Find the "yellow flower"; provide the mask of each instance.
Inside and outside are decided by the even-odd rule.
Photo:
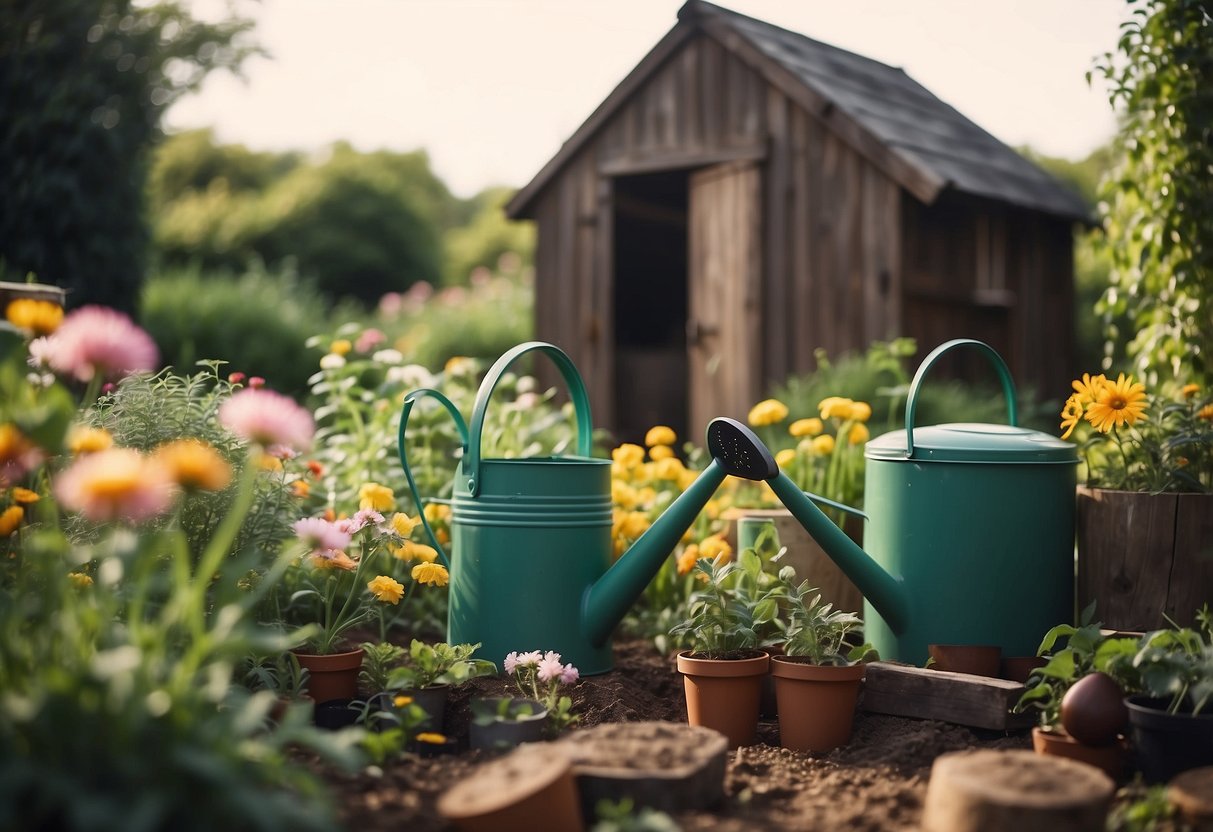
[[[93,585],[94,581],[90,575],[80,572],[72,572],[68,574],[68,578],[74,586],[83,588]]]
[[[1126,377],[1122,372],[1116,382],[1107,381],[1099,392],[1096,400],[1087,407],[1085,418],[1100,432],[1107,433],[1114,427],[1134,424],[1145,416],[1146,405],[1144,384],[1133,382],[1132,376]]]
[[[837,417],[843,419],[850,419],[855,402],[848,398],[834,396],[822,400],[818,406],[822,419]]]
[[[700,544],[700,557],[710,559],[725,564],[731,560],[733,549],[720,533],[706,537]]]
[[[213,446],[193,438],[168,442],[159,446],[152,457],[166,467],[171,478],[186,490],[220,491],[230,483],[232,475],[231,466]]]
[[[624,509],[633,509],[637,504],[637,494],[635,489],[625,483],[613,479],[611,484],[612,500],[613,503]]]
[[[675,433],[672,428],[663,425],[659,425],[651,428],[647,431],[644,442],[648,447],[673,445],[677,438]]]
[[[868,428],[862,422],[858,422],[853,425],[848,433],[848,442],[852,445],[857,445],[865,443],[869,439],[870,435]]]
[[[413,697],[404,695],[396,695],[393,700],[393,705],[398,708],[403,708],[413,703],[414,699]]]
[[[447,738],[443,734],[435,732],[421,732],[416,735],[415,740],[422,743],[441,745],[447,743]]]
[[[1194,383],[1190,383],[1183,386],[1182,393],[1185,398],[1193,398],[1200,390],[1200,386]]]
[[[348,354],[352,350],[352,345],[350,341],[346,339],[336,339],[331,343],[329,352],[341,356]]]
[[[13,534],[20,525],[24,517],[24,509],[20,506],[13,505],[9,507],[0,513],[0,538],[7,537]]]
[[[796,420],[789,428],[789,433],[796,438],[816,436],[820,434],[824,428],[822,421],[815,417]]]
[[[776,463],[780,468],[785,469],[789,467],[796,459],[796,449],[781,449],[775,456]]]
[[[649,528],[650,524],[648,517],[645,513],[637,511],[626,512],[620,525],[620,532],[624,537],[634,540],[640,537]]]
[[[16,503],[28,505],[39,501],[40,497],[38,493],[28,489],[20,487],[14,487],[12,490],[12,498]]]
[[[398,605],[404,594],[404,586],[389,576],[380,575],[368,583],[368,588],[378,601]]]
[[[97,452],[109,449],[113,444],[112,435],[104,429],[78,425],[72,427],[68,434],[67,443],[69,449],[72,453],[77,455]]]
[[[277,457],[267,453],[259,453],[256,458],[256,465],[260,470],[272,473],[282,472],[283,468],[282,460]]]
[[[360,509],[370,509],[382,512],[394,507],[394,494],[391,488],[375,483],[366,483],[359,488]]]
[[[406,514],[398,512],[393,514],[389,522],[392,529],[399,537],[407,539],[421,522],[421,517],[411,518]]]
[[[747,419],[752,426],[760,427],[775,424],[786,418],[788,414],[788,407],[776,399],[767,399],[758,403],[749,411]]]
[[[678,485],[681,491],[686,491],[699,476],[697,472],[683,467],[678,480]]]
[[[445,586],[449,583],[449,575],[445,567],[436,563],[421,563],[414,566],[411,572],[412,579],[419,583],[428,585]]]
[[[14,326],[31,333],[36,336],[48,335],[57,330],[64,316],[63,308],[54,302],[27,298],[20,298],[10,302],[6,310],[6,318]]]
[[[291,482],[291,489],[294,496],[301,499],[307,498],[310,494],[310,486],[308,482],[302,479],[298,479]]]
[[[1075,391],[1078,403],[1084,405],[1094,402],[1103,388],[1108,382],[1103,373],[1093,377],[1084,372],[1081,380],[1072,381],[1072,386]]]
[[[475,361],[469,357],[461,356],[453,356],[444,364],[444,373],[454,376],[473,372],[475,368]]]
[[[450,517],[451,509],[449,505],[438,503],[430,503],[425,506],[423,511],[426,519],[432,524],[444,521]]]
[[[655,445],[650,448],[649,453],[650,458],[655,461],[673,458],[675,454],[674,450],[669,445]]]
[[[813,438],[812,443],[813,447],[817,454],[824,456],[832,453],[835,447],[835,441],[834,437],[828,434],[824,434]]]
[[[689,574],[693,569],[700,556],[699,547],[697,544],[690,544],[685,548],[683,552],[678,558],[676,564],[677,568],[677,572],[680,576]]]
[[[1197,417],[1209,421],[1213,421],[1213,404],[1203,406],[1199,412],[1198,410]]]
[[[872,412],[871,407],[868,403],[860,401],[855,401],[852,404],[849,416],[850,419],[860,422],[865,422],[870,419]]]
[[[345,552],[338,550],[331,550],[331,555],[325,554],[317,554],[312,556],[312,563],[315,568],[322,569],[338,569],[346,571],[354,571],[357,567],[357,563],[348,556]]]
[[[679,481],[685,468],[681,461],[675,457],[665,458],[652,463],[652,474],[655,479],[666,481]]]
[[[1081,418],[1083,414],[1083,406],[1079,399],[1079,394],[1075,393],[1070,396],[1063,407],[1061,414],[1061,419],[1060,428],[1064,430],[1061,436],[1062,439],[1068,439]]]
[[[438,554],[433,547],[406,539],[399,546],[389,545],[389,549],[396,558],[404,561],[415,560],[427,563],[432,563],[437,560]]]
[[[625,443],[611,451],[612,460],[626,470],[634,468],[642,463],[644,459],[645,451],[641,446],[629,443]]]

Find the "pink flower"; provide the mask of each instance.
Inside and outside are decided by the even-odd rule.
[[[229,383],[236,385],[242,384],[247,377],[245,373],[237,371],[229,374],[228,379]]]
[[[386,341],[387,337],[383,332],[375,328],[368,328],[361,333],[355,341],[354,348],[357,352],[368,353],[380,344]]]
[[[248,379],[248,384],[251,389],[260,389],[264,387],[266,383],[265,378],[257,376],[253,376]]]
[[[553,651],[547,651],[544,655],[544,660],[551,662],[561,662],[561,654]]]
[[[175,493],[169,469],[134,450],[126,448],[113,448],[81,457],[60,475],[54,483],[54,493],[61,504],[93,521],[121,519],[137,522],[162,514],[169,509]]]
[[[219,421],[232,432],[249,441],[268,446],[280,444],[300,450],[306,450],[310,447],[315,430],[315,425],[310,413],[287,397],[269,390],[249,388],[236,393],[220,406],[218,414]]]
[[[564,668],[559,659],[554,660],[550,657],[557,654],[550,653],[538,665],[537,677],[542,682],[550,682],[554,680],[558,680],[564,672]]]
[[[564,666],[564,668],[560,676],[560,682],[563,684],[571,684],[575,682],[579,679],[579,670],[571,663]]]
[[[265,449],[268,455],[283,461],[294,459],[300,454],[292,448],[283,444],[274,444]]]
[[[505,658],[503,663],[504,669],[507,674],[514,674],[518,666],[518,652],[510,652]]]
[[[320,518],[304,518],[294,523],[293,528],[298,538],[310,547],[316,555],[332,550],[342,550],[350,543],[351,536],[336,524]]]
[[[159,360],[157,348],[150,336],[122,313],[105,307],[90,305],[73,311],[41,349],[44,357],[56,372],[72,376],[81,381],[88,381],[99,375],[105,378],[121,377],[132,373],[155,369]]]
[[[527,653],[517,654],[517,660],[516,667],[522,668],[527,667],[537,667],[542,660],[542,654],[538,651],[532,651]]]
[[[372,524],[379,525],[385,522],[384,516],[380,513],[372,509],[361,509],[348,521],[348,531],[352,534],[359,532],[367,526]]]
[[[403,296],[397,292],[388,292],[381,297],[379,304],[379,311],[381,316],[388,318],[394,318],[399,315],[403,304]]]

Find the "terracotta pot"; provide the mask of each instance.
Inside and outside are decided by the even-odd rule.
[[[1000,676],[1004,679],[1021,683],[1025,683],[1033,670],[1043,666],[1047,663],[1047,658],[1040,656],[1015,656],[1011,657],[1003,657],[1001,663]]]
[[[774,679],[778,705],[781,745],[792,750],[822,752],[847,744],[851,737],[854,713],[866,667],[861,664],[846,666],[820,666],[797,661],[793,658],[776,657],[771,660],[771,674]]]
[[[933,660],[932,669],[950,672],[963,673],[998,678],[1001,667],[1001,647],[992,645],[939,644],[928,644],[928,653]]]
[[[335,700],[350,700],[357,696],[358,675],[363,661],[364,651],[360,648],[347,652],[321,655],[300,653],[293,651],[301,666],[308,669],[307,692],[318,705]]]
[[[758,650],[759,655],[751,658],[724,660],[690,658],[691,651],[682,651],[677,658],[677,670],[684,675],[684,687],[689,724],[711,728],[725,734],[731,749],[754,742],[758,720],[763,680],[767,674],[770,659],[767,653]]]
[[[1033,749],[1039,754],[1067,758],[1088,764],[1098,768],[1114,780],[1120,780],[1124,772],[1128,751],[1127,745],[1123,737],[1118,737],[1116,741],[1100,745],[1089,745],[1079,742],[1059,728],[1047,730],[1037,727],[1032,729]]]
[[[568,756],[545,744],[523,746],[507,755],[478,767],[442,795],[437,802],[438,812],[462,832],[501,832],[505,830],[525,830],[539,832],[582,832],[584,825],[571,762]]]

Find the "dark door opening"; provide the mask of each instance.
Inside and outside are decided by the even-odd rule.
[[[684,442],[688,424],[688,371],[686,341],[688,306],[688,171],[673,171],[617,178],[614,184],[613,250],[614,282],[616,440],[639,443],[649,427],[660,424],[671,426]]]

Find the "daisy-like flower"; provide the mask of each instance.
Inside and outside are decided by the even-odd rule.
[[[14,326],[36,336],[44,336],[55,332],[63,322],[64,312],[60,305],[51,301],[28,298],[19,298],[10,302],[6,310],[6,319]]]
[[[1099,392],[1095,400],[1087,406],[1085,417],[1096,429],[1103,433],[1107,433],[1114,427],[1134,424],[1145,417],[1146,397],[1144,384],[1133,381],[1132,376],[1125,376],[1122,372],[1116,382],[1107,381]]]
[[[1103,387],[1109,382],[1103,374],[1092,376],[1085,372],[1081,379],[1073,381],[1072,385],[1079,404],[1086,405],[1095,401]]]
[[[541,651],[531,651],[526,653],[520,653],[516,654],[515,668],[537,667],[544,657]]]
[[[561,684],[572,684],[578,680],[580,675],[578,669],[570,663],[565,665],[559,680]]]
[[[445,586],[449,584],[449,575],[447,569],[440,564],[423,562],[414,566],[411,571],[411,577],[415,582],[426,585]]]
[[[1079,394],[1075,393],[1068,398],[1061,412],[1061,419],[1060,428],[1064,430],[1060,439],[1068,439],[1083,415],[1083,406],[1079,398]]]
[[[166,467],[174,481],[186,490],[220,491],[230,483],[232,476],[231,466],[214,447],[197,439],[189,438],[161,444],[153,453],[154,458]]]
[[[1182,395],[1186,398],[1193,398],[1200,390],[1200,385],[1193,383],[1187,383],[1182,388]]]
[[[344,530],[351,534],[356,534],[368,526],[377,526],[383,523],[384,519],[383,515],[373,509],[363,508],[356,512],[354,516],[343,521],[338,521],[338,525]]]
[[[775,424],[786,418],[788,414],[788,407],[776,399],[766,399],[753,406],[748,414],[747,419],[752,426],[759,427]]]
[[[647,431],[644,442],[648,447],[673,445],[676,440],[676,434],[671,427],[663,425],[659,425],[651,428]]]
[[[296,498],[305,499],[310,495],[310,486],[307,481],[300,479],[295,479],[290,485],[292,493]]]
[[[109,379],[155,369],[159,360],[158,350],[150,336],[121,312],[101,306],[90,305],[82,307],[67,315],[62,324],[48,340],[46,357],[50,366],[57,372],[87,382],[98,376]]]
[[[315,552],[344,549],[351,542],[351,535],[340,528],[334,523],[321,518],[304,518],[297,521],[293,526],[296,536]]]
[[[822,420],[815,417],[796,420],[789,427],[789,433],[794,437],[800,438],[816,436],[822,433],[824,426]]]
[[[368,588],[378,601],[398,605],[404,594],[404,586],[389,576],[379,575],[368,583]]]
[[[81,425],[76,425],[69,430],[67,441],[68,448],[74,455],[81,455],[106,450],[113,446],[113,436],[105,429]]]
[[[303,451],[307,450],[311,445],[315,431],[315,425],[311,414],[288,397],[269,390],[250,387],[239,391],[226,400],[219,408],[218,417],[221,424],[245,440],[267,446],[279,444]]]
[[[391,488],[377,483],[369,482],[362,485],[359,490],[360,509],[373,509],[377,511],[384,511],[392,509],[395,503],[394,493]]]
[[[137,522],[157,516],[168,510],[175,494],[174,484],[168,469],[157,461],[128,448],[113,448],[79,458],[58,477],[54,485],[54,492],[61,505],[94,521],[121,519]]]
[[[553,659],[553,654],[549,654],[538,664],[537,675],[538,679],[542,682],[550,682],[555,679],[558,680],[564,671],[564,667],[557,653]]]
[[[411,518],[405,513],[397,512],[392,515],[389,524],[392,531],[401,538],[407,539],[421,522],[421,517]]]

